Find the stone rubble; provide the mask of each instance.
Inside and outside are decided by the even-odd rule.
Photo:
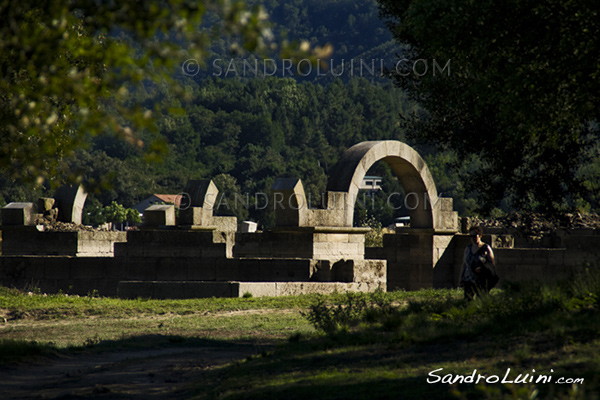
[[[536,236],[550,233],[559,229],[573,230],[574,229],[600,229],[600,215],[596,214],[568,213],[557,216],[548,216],[538,213],[523,213],[513,212],[508,215],[496,218],[489,218],[467,217],[463,218],[463,228],[475,225],[481,225],[484,229],[488,228],[501,229],[505,231],[505,233],[517,236]]]

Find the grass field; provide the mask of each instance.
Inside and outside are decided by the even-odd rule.
[[[257,352],[241,360],[207,369],[195,376],[184,398],[205,399],[421,399],[590,399],[599,398],[600,368],[600,277],[587,271],[573,280],[556,285],[509,285],[480,300],[465,303],[459,290],[432,290],[367,294],[265,298],[174,300],[121,300],[108,298],[49,295],[0,288],[0,366],[23,365],[33,360],[57,354],[117,351],[134,348],[151,348],[187,345],[202,346],[210,341],[268,345],[268,350]]]

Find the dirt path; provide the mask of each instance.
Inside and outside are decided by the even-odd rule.
[[[264,351],[268,347],[249,344],[224,344],[201,347],[177,347],[120,351],[97,354],[85,354],[61,356],[35,364],[0,369],[0,399],[142,399],[147,400],[156,399],[175,400],[189,398],[189,389],[193,386],[194,378],[206,370],[221,365]]]

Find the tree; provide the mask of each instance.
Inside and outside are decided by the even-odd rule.
[[[414,138],[453,148],[462,155],[477,154],[483,158],[483,168],[469,178],[470,188],[477,190],[485,208],[492,209],[505,197],[513,207],[546,211],[558,211],[574,207],[586,191],[576,172],[584,159],[584,149],[598,140],[600,112],[600,64],[596,61],[600,50],[600,39],[596,33],[600,30],[599,5],[594,2],[579,0],[566,2],[558,0],[540,2],[532,0],[492,1],[476,2],[461,0],[442,2],[430,0],[379,0],[381,13],[397,41],[406,45],[400,61],[390,74],[398,85],[407,90],[424,107],[406,121]]]
[[[141,2],[86,1],[80,0],[0,1],[0,136],[0,172],[14,178],[21,178],[40,183],[45,179],[57,180],[67,175],[65,161],[92,136],[102,134],[115,135],[139,147],[144,146],[136,132],[145,129],[156,129],[153,114],[160,110],[158,103],[149,109],[131,100],[131,91],[143,84],[165,82],[174,96],[185,94],[175,82],[175,76],[189,73],[203,62],[211,40],[221,35],[233,36],[235,49],[251,51],[263,54],[274,45],[266,14],[259,5],[249,9],[244,3],[225,0],[153,0]],[[314,60],[328,50],[320,50],[313,53],[304,45],[283,43],[280,48],[288,57],[298,59],[307,55]],[[221,22],[210,28],[199,26],[208,11],[216,14]],[[162,153],[165,147],[150,143],[145,148],[150,156]]]
[[[125,222],[137,223],[141,223],[142,221],[138,211],[130,208],[126,208],[118,203],[113,201],[111,204],[105,207],[102,213],[106,221],[115,224],[121,224]]]

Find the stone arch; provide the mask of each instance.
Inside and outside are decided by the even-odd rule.
[[[327,184],[327,192],[346,192],[344,219],[344,226],[352,226],[355,203],[358,195],[360,185],[364,177],[373,164],[381,160],[385,161],[394,171],[406,193],[415,193],[414,198],[419,200],[414,209],[410,210],[411,228],[440,229],[449,228],[440,216],[440,204],[436,187],[432,176],[425,162],[415,150],[406,144],[399,141],[365,141],[357,144],[348,149],[334,167]],[[452,211],[452,203],[447,211]],[[413,204],[411,199],[410,205],[412,209]]]

